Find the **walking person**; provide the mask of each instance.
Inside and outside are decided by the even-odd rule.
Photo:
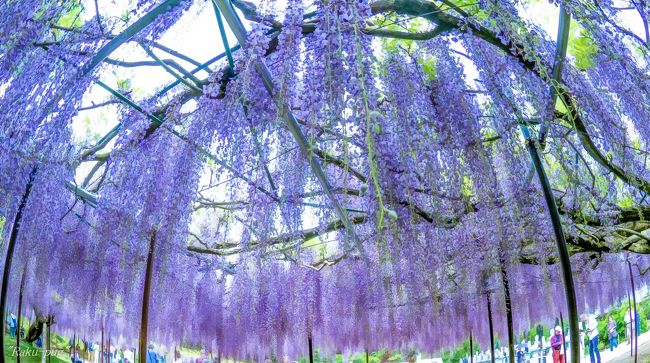
[[[582,314],[582,319],[586,326],[586,333],[589,340],[589,349],[590,359],[591,363],[601,363],[601,359],[599,350],[598,345],[598,336],[597,321],[593,315]]]
[[[10,332],[10,337],[12,337],[12,338],[16,336],[16,327],[17,323],[16,322],[16,318],[14,314],[10,312],[9,316],[7,316],[6,322],[9,328]]]
[[[546,357],[544,353],[544,334],[543,330],[544,330],[541,324],[538,324],[536,328],[536,332],[537,334],[536,338],[538,351],[538,363],[546,363]]]
[[[632,328],[635,324],[635,320],[631,313],[631,309],[628,307],[625,314],[624,319],[624,320],[626,324],[626,336],[628,340],[627,345],[631,344],[633,336],[632,333],[633,332]]]
[[[527,341],[523,340],[520,344],[516,346],[516,362],[519,363],[526,363],[526,356],[529,350]]]
[[[565,361],[564,355],[562,349],[564,345],[564,340],[562,334],[562,329],[559,325],[554,328],[554,333],[550,339],[550,344],[552,351],[552,355],[553,363],[564,363]]]
[[[618,346],[618,342],[617,340],[618,338],[617,325],[613,317],[609,316],[608,324],[607,327],[609,342],[610,348],[610,352]]]

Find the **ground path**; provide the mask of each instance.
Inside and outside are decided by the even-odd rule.
[[[603,362],[612,363],[625,363],[634,361],[634,357],[630,357],[630,345],[627,345],[627,343],[623,343],[620,347],[613,352],[605,351],[603,357]],[[650,362],[650,333],[646,333],[639,336],[638,350],[638,363],[646,363]],[[608,359],[604,359],[607,357]]]
[[[630,355],[630,345],[623,341],[622,344],[612,352],[608,350],[601,352],[601,357],[602,363],[629,363],[634,361],[634,357]],[[639,349],[638,358],[638,363],[650,363],[650,332],[647,332],[639,336],[638,349]],[[581,362],[590,363],[588,352],[587,355],[581,359]]]

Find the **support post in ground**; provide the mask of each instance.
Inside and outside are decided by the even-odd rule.
[[[634,331],[630,335],[634,337],[634,363],[637,363],[638,359],[638,323],[639,325],[638,319],[636,299],[635,292],[635,287],[631,263],[628,258],[628,261],[627,261],[630,277],[632,292],[632,301],[634,305],[634,321],[634,325],[631,324],[630,329]]]
[[[515,363],[514,334],[513,317],[512,312],[510,291],[509,286],[509,282],[505,265],[505,256],[501,255],[501,272],[502,282],[504,290],[504,296],[506,312],[508,340],[509,360],[510,363]]]
[[[54,322],[54,318],[51,314],[46,318],[48,319],[47,330],[47,348],[48,352],[51,352],[52,348],[51,347],[51,327]],[[51,354],[48,354],[47,359],[47,363],[51,363]]]
[[[29,176],[27,184],[12,225],[5,258],[0,296],[0,316],[7,316],[6,304],[12,263],[16,243],[22,221],[24,209],[32,189],[34,178],[38,170],[38,166],[34,166]],[[6,354],[4,350],[4,328],[3,331],[0,335],[0,359],[4,360]]]
[[[156,241],[156,232],[155,230],[151,232],[147,260],[145,275],[143,294],[141,317],[141,322],[139,340],[139,359],[140,363],[146,363],[147,348],[148,340],[147,334],[149,305],[150,301],[151,287],[151,282],[153,271],[154,253]]]
[[[489,325],[490,347],[491,356],[490,361],[491,363],[495,363],[495,351],[493,323],[492,314],[491,301],[489,292],[487,293],[486,294],[487,305],[488,319]]]
[[[525,142],[540,183],[552,224],[559,256],[559,263],[562,273],[564,290],[569,316],[570,342],[572,352],[579,352],[579,322],[576,295],[568,249],[562,225],[560,216],[552,189],[543,165],[536,141],[532,138],[529,130],[526,125],[521,125],[521,131],[526,141]],[[577,355],[572,358],[573,363],[580,363],[580,356]]]
[[[21,358],[20,349],[20,338],[21,326],[22,304],[24,287],[26,268],[25,264],[21,277],[21,281],[19,290],[18,309],[17,321],[16,334],[16,363],[20,363],[20,356]],[[1,333],[4,335],[4,332]]]
[[[473,363],[473,345],[472,332],[470,328],[469,338],[470,354],[469,352],[470,363]]]
[[[560,310],[560,326],[562,329],[562,350],[564,353],[564,358],[565,362],[567,358],[566,351],[566,337],[564,334],[564,316],[563,318],[562,313]],[[580,352],[577,353],[580,354]]]

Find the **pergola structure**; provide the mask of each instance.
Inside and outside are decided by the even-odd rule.
[[[284,23],[262,13],[255,4],[245,1],[212,0],[225,52],[203,64],[157,43],[151,29],[191,5],[192,1],[168,0],[153,6],[117,34],[106,33],[98,9],[96,19],[104,40],[99,48],[84,54],[72,77],[66,78],[38,108],[35,125],[46,124],[49,117],[64,113],[66,91],[83,81],[97,83],[127,108],[121,121],[97,142],[61,164],[72,170],[85,163],[94,162],[81,184],[69,179],[62,183],[83,206],[70,206],[75,218],[105,231],[135,220],[123,239],[143,237],[146,253],[135,262],[145,262],[140,319],[140,361],[146,359],[148,314],[157,246],[169,244],[164,254],[176,254],[180,237],[186,256],[217,256],[222,263],[217,269],[236,276],[238,268],[227,256],[281,254],[289,263],[316,271],[347,262],[375,272],[376,266],[414,264],[413,255],[400,255],[394,248],[440,237],[440,246],[463,237],[432,274],[430,296],[405,298],[443,304],[443,291],[458,290],[457,276],[466,282],[479,270],[483,277],[474,292],[487,295],[489,312],[492,276],[502,279],[510,355],[514,359],[514,330],[509,282],[521,271],[508,273],[511,265],[559,265],[571,337],[571,351],[579,351],[578,306],[570,255],[585,255],[598,262],[604,254],[647,254],[650,250],[647,218],[650,212],[645,196],[650,190],[643,118],[650,114],[647,106],[625,108],[636,96],[647,97],[647,42],[612,18],[618,8],[602,4],[561,3],[555,43],[508,17],[516,13],[512,4],[414,0],[377,0],[359,5],[341,1],[318,4],[316,11],[286,15]],[[123,170],[133,153],[176,147],[179,153],[189,153],[191,163],[207,163],[231,178],[224,182],[228,189],[244,186],[248,200],[216,201],[196,193],[186,199],[174,200],[174,187],[146,192],[139,201],[117,182],[152,182]],[[106,64],[120,67],[159,66],[177,79],[145,106],[94,77],[97,68]],[[2,312],[6,311],[13,257],[34,185],[42,174],[38,154],[17,156],[29,177],[21,193],[7,197],[8,242],[2,284]],[[599,47],[595,71],[609,67],[639,82],[631,90],[614,81],[597,81],[595,74],[566,61],[572,14]],[[245,227],[240,241],[206,242],[206,237],[188,227],[193,212],[206,209],[241,211],[242,216],[230,216]],[[414,99],[406,100],[391,96],[391,76],[373,76],[371,42],[386,38],[385,74],[398,68],[397,74],[430,77],[401,83]],[[197,109],[226,113],[221,122],[241,123],[203,140],[201,136],[214,122],[195,132],[192,125],[209,119],[191,110],[192,124],[184,124],[180,109],[192,100],[202,100]],[[458,60],[452,57],[468,58],[479,71],[483,90],[466,92],[446,86],[464,81]],[[333,251],[303,261],[303,249],[310,240],[334,234],[340,245]],[[153,60],[135,63],[111,58],[111,53],[127,42],[137,42]],[[607,133],[612,113],[628,120],[637,143]],[[171,185],[181,178],[186,189],[195,192],[197,180],[176,170],[190,161],[180,160],[165,171]],[[283,53],[323,41],[326,69],[319,70],[319,57]],[[636,65],[627,54],[611,55],[623,48],[605,48],[605,40],[629,48],[623,37],[642,44]],[[113,206],[133,197],[142,209],[126,217],[114,213]],[[461,259],[477,243],[489,246],[466,272]],[[235,153],[238,146],[257,160],[258,167],[248,171]],[[316,227],[302,228],[307,210],[324,211]],[[150,50],[152,46],[196,67],[189,71],[174,60],[163,60]],[[307,76],[322,75],[330,90],[310,90]],[[480,234],[481,224],[494,218],[495,241]],[[113,240],[103,242],[129,254],[137,244]],[[633,7],[642,17],[647,34],[647,4]],[[480,112],[491,113],[492,125],[472,118]],[[2,81],[13,87],[21,72],[4,76]],[[239,43],[232,48],[226,39],[226,24]],[[40,38],[29,45],[46,50],[53,45]],[[456,93],[456,107],[441,105],[441,100]],[[400,23],[423,18],[427,23],[401,28]],[[192,208],[167,213],[156,211],[185,204]],[[315,321],[306,322],[310,351]],[[333,70],[341,62],[352,75],[344,76]],[[86,29],[69,28],[64,31],[93,37]],[[602,92],[594,84],[609,88],[593,100],[585,92]],[[536,223],[539,229],[522,236],[517,228],[528,229]],[[227,153],[214,146],[212,138],[228,138],[220,143]],[[314,97],[331,99],[309,104],[309,94],[318,93]],[[209,70],[209,78],[201,81],[194,74]],[[17,137],[3,129],[3,143]],[[120,145],[105,153],[110,143],[122,137]],[[99,210],[96,215],[86,217],[86,206]],[[113,226],[101,219],[108,216],[121,222]],[[239,14],[253,25],[249,35]],[[102,211],[104,194],[110,201],[106,212]],[[463,42],[463,50],[449,45],[451,41]],[[426,130],[426,136],[399,134]],[[430,102],[423,110],[414,111],[420,102]],[[170,101],[160,102],[168,92],[174,92]],[[300,2],[288,2],[287,14]],[[550,179],[544,163],[550,164],[553,175]],[[442,281],[451,280],[457,287],[446,287]],[[235,63],[236,52],[248,52]],[[563,160],[568,149],[576,156]],[[105,179],[118,181],[107,188]],[[37,146],[39,138],[25,142]],[[625,267],[633,275],[629,258]],[[281,165],[282,158],[296,161]],[[427,68],[433,58],[434,70]]]

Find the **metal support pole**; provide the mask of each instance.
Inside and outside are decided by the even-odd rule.
[[[487,303],[487,308],[489,325],[490,347],[491,357],[490,359],[491,363],[495,363],[495,351],[494,336],[493,321],[492,316],[491,301],[489,291],[486,295]]]
[[[631,263],[628,258],[627,265],[628,263],[632,292],[632,299],[634,306],[634,326],[631,325],[631,330],[634,329],[634,332],[631,332],[631,336],[634,336],[634,363],[637,363],[638,359],[638,331],[639,317],[637,313],[637,308],[635,292],[635,287]]]
[[[469,352],[470,363],[473,363],[473,345],[472,332],[470,328],[469,338],[470,354]]]
[[[147,331],[149,306],[151,289],[151,282],[153,270],[153,266],[154,252],[156,240],[156,231],[151,231],[150,243],[148,251],[143,294],[140,331],[139,342],[139,357],[141,363],[146,363],[147,347],[148,342]]]
[[[502,282],[504,290],[504,296],[506,312],[508,340],[509,358],[509,363],[515,363],[514,334],[513,318],[512,311],[511,300],[508,277],[507,272],[505,268],[505,259],[502,253],[501,258],[501,272]]]
[[[17,211],[14,220],[10,234],[5,261],[0,296],[0,312],[3,317],[7,315],[6,307],[7,295],[13,257],[16,243],[23,217],[23,213],[32,188],[35,176],[38,170],[38,166],[34,166],[29,175],[29,178],[23,195]],[[4,363],[5,352],[4,349],[4,328],[3,331],[0,335],[0,363]],[[17,327],[18,335],[19,333],[19,327]]]
[[[579,352],[579,328],[576,296],[568,249],[565,236],[562,227],[560,216],[551,187],[542,162],[536,143],[531,137],[530,133],[527,126],[522,125],[521,129],[526,141],[526,146],[530,155],[540,182],[549,213],[555,236],[559,256],[559,260],[563,278],[566,302],[569,314],[570,339],[572,356],[573,363],[580,363],[580,355],[573,352]]]
[[[24,286],[26,269],[26,265],[24,265],[23,271],[21,277],[19,292],[17,320],[16,337],[16,363],[20,363],[20,359],[21,355],[20,350],[20,339],[21,325],[22,306]],[[1,333],[4,335],[4,332]]]

